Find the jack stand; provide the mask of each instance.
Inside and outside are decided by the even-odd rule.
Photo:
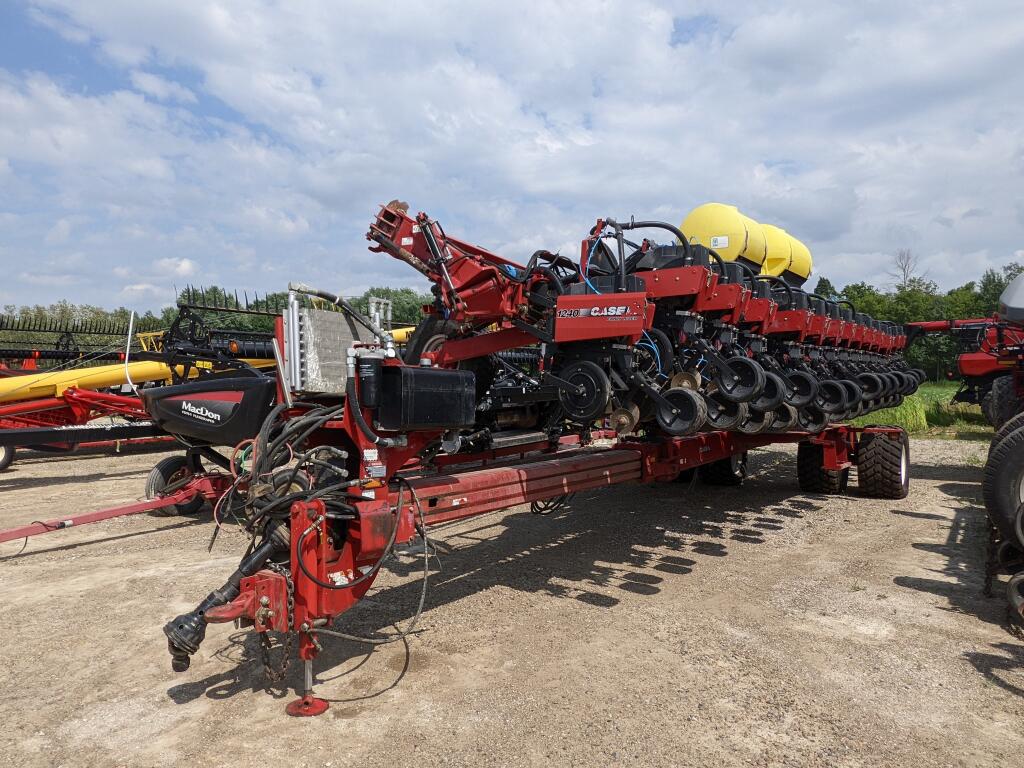
[[[286,712],[289,716],[298,717],[310,717],[322,714],[329,708],[329,702],[313,696],[312,689],[313,678],[312,669],[312,660],[307,658],[304,662],[304,696],[289,703],[286,707]]]

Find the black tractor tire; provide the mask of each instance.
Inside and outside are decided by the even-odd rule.
[[[904,499],[909,493],[910,476],[909,451],[909,439],[904,431],[899,439],[893,439],[886,434],[863,433],[857,451],[858,487],[863,495],[876,498],[891,499]]]
[[[747,476],[747,452],[744,451],[714,462],[699,466],[697,470],[699,479],[706,485],[736,487],[742,485]]]
[[[990,455],[996,446],[1010,434],[1023,427],[1024,427],[1024,412],[1020,412],[1011,418],[998,428],[990,442],[988,454]]]
[[[424,352],[435,351],[445,340],[454,336],[457,332],[458,328],[457,324],[438,315],[426,315],[419,323],[409,338],[403,353],[403,361],[410,365],[418,365]]]
[[[1024,501],[1024,427],[1011,433],[999,442],[991,452],[984,468],[982,490],[985,507],[989,517],[1005,539],[1024,551],[1024,542],[1018,542],[1015,530],[1015,525],[1017,510]]]
[[[824,448],[820,445],[808,442],[800,442],[798,446],[797,467],[798,483],[801,490],[805,492],[836,495],[844,493],[848,487],[849,473],[848,469],[838,470],[828,470],[823,467],[824,459]]]
[[[995,424],[995,417],[992,411],[993,399],[994,395],[990,387],[981,399],[979,404],[983,417],[988,424],[998,429]]]
[[[991,405],[992,425],[997,429],[1015,415],[1021,411],[1022,404],[1016,393],[1016,390],[1012,374],[996,377],[992,386],[992,398]]]
[[[145,494],[147,499],[154,499],[161,495],[165,488],[180,481],[193,474],[184,455],[179,455],[162,458],[150,472],[145,485]],[[172,504],[152,510],[153,514],[159,516],[190,515],[198,513],[205,504],[205,499],[198,494],[191,499],[176,505]]]

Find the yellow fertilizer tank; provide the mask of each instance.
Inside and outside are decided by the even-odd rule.
[[[811,274],[812,258],[809,250],[805,244],[782,229],[768,224],[762,225],[768,244],[768,251],[763,270],[764,274],[782,277],[789,284],[797,287],[803,284]]]
[[[759,223],[741,213],[735,206],[718,203],[706,203],[692,210],[683,221],[681,228],[691,242],[697,242],[715,251],[724,259],[728,261],[740,260],[759,270],[764,262],[766,255],[766,246],[765,235]]]
[[[799,287],[809,278],[812,270],[812,256],[806,245],[782,229],[771,224],[761,224],[746,216],[734,206],[718,203],[707,203],[694,208],[685,218],[681,226],[682,231],[689,239],[715,251],[726,261],[741,261],[765,274],[783,278],[790,286]]]

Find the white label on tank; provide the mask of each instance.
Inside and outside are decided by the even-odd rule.
[[[729,248],[729,236],[712,236],[710,243],[710,247],[714,249],[721,248]]]
[[[411,245],[413,244],[414,240],[412,237],[403,237],[401,241],[402,246],[406,246]]]
[[[366,462],[373,462],[378,461],[379,457],[378,449],[363,449],[363,460]]]

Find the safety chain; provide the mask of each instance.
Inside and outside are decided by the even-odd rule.
[[[283,654],[279,668],[275,670],[271,658],[272,642],[268,631],[260,633],[261,650],[264,673],[271,683],[277,683],[283,680],[290,665],[294,634],[291,626],[294,613],[294,584],[287,569],[274,563],[268,563],[267,568],[283,577],[286,581],[288,598],[287,605],[287,626],[283,648]]]

